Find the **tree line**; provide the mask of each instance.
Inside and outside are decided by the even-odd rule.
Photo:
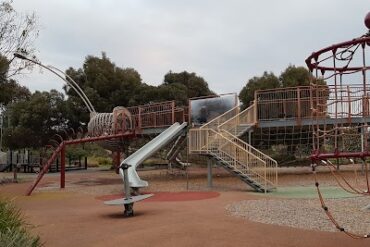
[[[111,112],[115,106],[131,106],[171,100],[175,100],[178,106],[187,106],[189,98],[216,94],[209,87],[207,82],[199,75],[185,71],[177,73],[171,71],[164,75],[163,83],[157,86],[149,85],[143,82],[139,73],[134,68],[121,68],[117,66],[103,53],[101,57],[87,56],[81,68],[70,68],[65,71],[83,90],[94,106],[97,112]],[[3,107],[3,146],[13,149],[28,147],[38,148],[44,146],[53,135],[67,129],[77,129],[81,126],[86,126],[89,120],[89,112],[80,98],[72,88],[64,85],[64,93],[53,90],[46,92],[37,91],[32,93],[25,87],[20,85],[12,79],[5,79],[0,81],[0,103]],[[309,85],[310,73],[304,67],[297,67],[290,65],[279,77],[270,72],[265,72],[260,76],[256,76],[248,80],[239,93],[239,98],[243,106],[247,106],[254,98],[255,90],[292,86]]]
[[[87,124],[89,120],[88,110],[74,90],[66,85],[63,93],[53,90],[46,92],[37,91],[33,93],[27,88],[14,81],[14,75],[21,73],[26,69],[32,68],[32,64],[14,58],[13,53],[19,51],[33,57],[35,48],[33,42],[38,34],[38,25],[35,14],[19,15],[12,7],[11,2],[3,1],[0,6],[0,111],[2,118],[2,148],[18,149],[28,147],[38,148],[48,144],[49,139],[55,134],[67,129],[76,129]],[[175,100],[177,105],[186,106],[189,98],[216,94],[210,89],[206,80],[194,72],[174,72],[170,71],[164,75],[163,82],[157,86],[150,85],[142,81],[140,73],[133,68],[122,68],[116,65],[103,53],[99,56],[88,55],[80,68],[69,68],[64,72],[69,76],[81,87],[94,106],[97,112],[111,112],[115,106],[131,106],[170,100]],[[266,71],[260,76],[253,77],[246,82],[239,94],[239,99],[245,107],[253,100],[255,90],[281,87],[309,85],[311,75],[306,68],[290,65],[278,76]]]
[[[170,71],[164,76],[163,82],[158,86],[149,85],[143,82],[139,73],[134,68],[122,68],[115,65],[103,52],[101,57],[87,56],[81,68],[68,68],[65,73],[72,78],[82,89],[93,104],[97,112],[111,112],[115,106],[131,106],[165,101],[175,100],[178,106],[187,106],[188,98],[211,95],[215,93],[210,90],[206,81],[195,73],[185,71],[177,73]],[[75,130],[82,126],[86,126],[89,120],[89,112],[81,99],[72,88],[64,85],[64,93],[55,90],[31,93],[29,89],[20,85],[14,80],[6,76],[0,82],[0,102],[2,106],[3,126],[3,147],[14,149],[29,147],[38,148],[48,144],[50,138],[57,133],[71,129]]]

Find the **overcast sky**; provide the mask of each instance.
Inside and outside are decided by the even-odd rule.
[[[304,61],[312,52],[335,43],[352,39],[365,33],[364,18],[370,7],[368,0],[253,0],[190,0],[184,1],[166,0],[14,0],[14,7],[19,12],[35,12],[40,20],[40,35],[36,42],[37,56],[43,64],[50,64],[63,70],[69,67],[80,68],[87,55],[100,56],[103,50],[118,67],[134,67],[141,75],[145,83],[157,85],[163,82],[163,77],[168,71],[179,72],[184,71],[195,72],[207,81],[211,89],[218,93],[238,92],[251,77],[260,75],[265,71],[271,71],[278,75],[290,64],[305,66]],[[31,73],[18,79],[21,84],[29,87],[31,91],[57,89],[62,91],[62,82],[47,72],[40,74],[38,68]]]

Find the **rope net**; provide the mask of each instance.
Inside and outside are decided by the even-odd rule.
[[[249,137],[252,145],[268,154],[282,165],[298,159],[310,160],[315,176],[315,183],[322,207],[328,217],[338,229],[353,238],[368,238],[370,234],[357,234],[348,230],[337,221],[327,206],[320,190],[316,174],[316,166],[321,165],[329,170],[339,187],[349,193],[364,196],[370,195],[368,162],[370,158],[370,82],[370,67],[367,60],[370,56],[370,31],[361,37],[325,48],[313,53],[306,59],[306,63],[312,75],[310,78],[311,84],[307,86],[257,91],[255,102],[257,109],[257,127]],[[354,168],[355,178],[348,179],[338,171],[339,166],[335,166],[333,162],[339,164],[352,164]],[[366,208],[370,210],[370,203]],[[370,13],[368,21],[370,24]]]
[[[328,207],[322,194],[316,174],[316,166],[321,164],[329,170],[339,187],[348,193],[361,196],[370,196],[370,190],[368,162],[370,154],[369,150],[370,96],[369,80],[370,76],[370,67],[367,63],[366,57],[370,57],[370,32],[362,37],[328,47],[314,53],[306,59],[306,63],[313,75],[311,82],[324,81],[331,86],[312,85],[314,91],[318,92],[319,100],[311,99],[311,106],[313,120],[312,127],[312,151],[311,158],[316,187],[322,208],[329,219],[338,230],[355,239],[369,238],[370,234],[359,234],[345,228],[345,224],[338,221]],[[355,165],[355,181],[346,178],[331,161],[336,159],[347,159]],[[357,168],[361,163],[362,169],[362,176],[357,176]],[[366,207],[358,210],[369,210],[370,204]]]

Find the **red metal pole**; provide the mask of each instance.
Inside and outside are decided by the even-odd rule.
[[[135,132],[130,132],[126,133],[113,135],[96,137],[92,137],[80,139],[70,140],[62,142],[58,147],[53,153],[49,160],[47,162],[43,167],[43,168],[34,182],[29,188],[26,193],[27,196],[30,196],[32,192],[38,184],[44,175],[45,174],[46,174],[52,163],[62,151],[63,148],[64,150],[64,155],[60,156],[65,158],[65,146],[67,145],[98,141],[111,139],[123,137],[129,138],[130,137],[135,136]],[[62,176],[61,178],[61,189],[62,187]],[[64,172],[65,170],[65,165],[64,166]],[[64,159],[64,164],[65,164],[65,160]]]
[[[65,146],[63,142],[63,146],[62,146],[60,154],[61,154],[61,165],[60,182],[60,188],[65,188]]]

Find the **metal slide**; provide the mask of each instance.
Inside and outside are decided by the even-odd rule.
[[[171,141],[175,138],[179,136],[186,127],[187,123],[185,122],[181,124],[176,122],[152,140],[146,144],[138,150],[123,161],[121,162],[121,166],[125,164],[129,166],[128,171],[128,178],[130,187],[133,188],[148,187],[148,182],[140,179],[136,171],[136,167],[160,149],[165,146]],[[122,178],[124,181],[124,172],[122,168],[120,168],[119,171]]]

